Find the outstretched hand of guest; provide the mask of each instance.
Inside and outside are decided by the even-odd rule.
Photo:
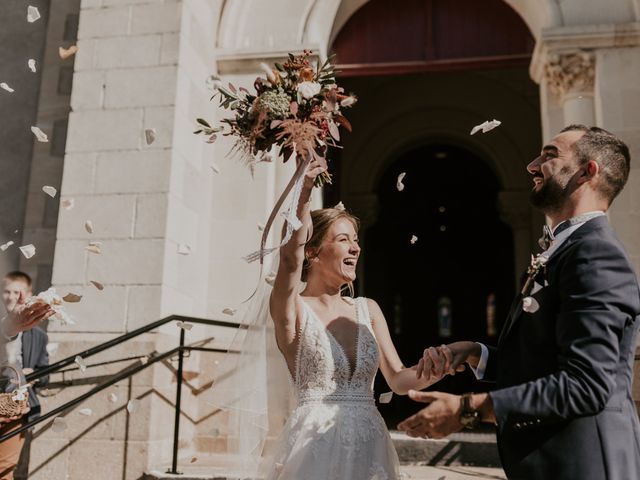
[[[463,425],[460,421],[461,405],[460,396],[439,392],[419,392],[411,389],[408,394],[411,399],[415,401],[427,404],[427,406],[415,414],[407,418],[398,425],[398,429],[405,432],[409,436],[417,438],[432,438],[439,439],[447,436],[462,429]]]
[[[2,326],[5,336],[12,337],[19,333],[30,329],[55,313],[49,305],[43,302],[36,302],[31,305],[27,306],[26,301],[27,301],[25,293],[21,291],[17,304],[8,314],[4,321]]]

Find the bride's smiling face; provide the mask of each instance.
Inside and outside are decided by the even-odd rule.
[[[357,232],[353,222],[346,218],[339,218],[330,225],[317,251],[308,252],[311,266],[309,274],[320,275],[330,282],[334,281],[341,285],[356,280],[356,266],[361,250],[359,245]]]

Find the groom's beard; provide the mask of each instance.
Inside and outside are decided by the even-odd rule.
[[[558,211],[564,206],[566,201],[572,192],[569,184],[573,173],[570,167],[563,167],[557,176],[546,179],[539,189],[534,186],[530,194],[530,201],[533,206],[538,208],[547,213]]]

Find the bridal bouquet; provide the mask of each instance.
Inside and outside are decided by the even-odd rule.
[[[344,95],[344,89],[336,85],[334,68],[328,60],[314,68],[309,59],[311,51],[306,50],[298,56],[290,54],[284,64],[275,63],[273,67],[261,64],[266,76],[256,78],[254,83],[255,95],[243,87],[237,88],[230,83],[225,88],[218,78],[213,77],[214,98],[219,95],[221,107],[233,111],[235,116],[221,120],[221,126],[213,127],[204,119],[197,119],[199,126],[194,133],[206,135],[209,143],[214,142],[219,133],[237,138],[232,151],[239,154],[252,169],[257,161],[272,161],[275,147],[279,147],[286,163],[295,150],[298,163],[304,158],[314,158],[324,163],[324,156],[328,146],[337,147],[340,139],[339,124],[351,132],[351,124],[342,114],[341,109],[352,106],[357,100],[354,95]],[[332,182],[329,174],[317,177],[317,186]]]

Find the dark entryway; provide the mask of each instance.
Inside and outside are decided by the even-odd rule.
[[[493,343],[506,315],[514,293],[513,239],[511,230],[500,220],[497,208],[497,194],[502,189],[495,175],[482,158],[463,148],[444,144],[432,144],[405,153],[397,159],[380,180],[378,190],[380,211],[377,223],[364,232],[364,294],[378,302],[386,316],[394,342],[405,365],[414,365],[426,347],[466,339]],[[456,392],[486,390],[487,386],[475,381],[470,371],[434,386],[438,390]],[[391,427],[419,406],[407,399],[396,398],[389,406],[381,406],[382,412]],[[406,171],[403,192],[396,189],[397,176]],[[383,378],[378,378],[376,393],[386,392]],[[418,240],[412,245],[411,238],[415,235]]]

